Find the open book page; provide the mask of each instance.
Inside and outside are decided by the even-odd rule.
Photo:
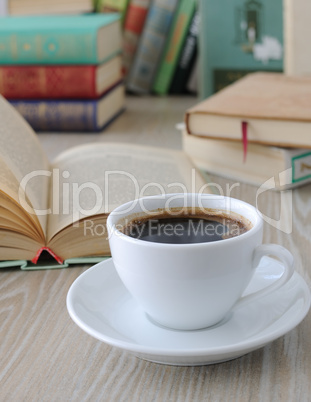
[[[87,216],[108,213],[117,206],[128,201],[144,196],[168,193],[198,191],[204,186],[208,192],[206,183],[183,152],[128,144],[98,143],[76,147],[61,154],[53,164],[53,180],[50,201],[50,207],[55,214],[49,216],[47,238],[50,239],[59,231],[74,222]]]
[[[19,203],[19,199],[18,195],[19,189],[19,183],[15,176],[14,175],[8,167],[4,160],[0,158],[0,189],[3,193],[8,195],[8,196],[16,201],[16,203]]]
[[[9,103],[4,98],[0,96],[0,158],[6,167],[6,171],[2,173],[1,183],[0,181],[1,188],[4,192],[9,181],[16,184],[11,185],[10,190],[14,192],[14,198],[18,198],[16,183],[20,183],[24,184],[26,196],[25,205],[31,214],[32,208],[41,211],[46,209],[48,197],[48,189],[50,177],[49,170],[49,163],[36,135],[30,127]],[[39,214],[38,219],[45,234],[46,229],[46,214]],[[4,184],[4,177],[9,169],[16,180],[7,179]]]
[[[24,210],[20,206],[20,198],[26,201],[29,206],[30,202],[26,195],[23,191],[19,192],[19,183],[16,178],[3,160],[0,157],[0,206],[15,215],[16,220],[21,220],[24,222],[23,227],[24,230],[26,226],[34,234],[36,238],[41,238],[42,242],[44,238],[44,234],[39,225],[38,228],[38,220],[32,208],[28,208],[33,212],[27,215]],[[0,222],[0,229],[2,226]],[[11,229],[13,230],[13,226]]]

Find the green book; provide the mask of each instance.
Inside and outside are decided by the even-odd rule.
[[[0,64],[4,65],[55,64],[99,64],[111,58],[120,52],[122,41],[119,14],[111,13],[109,14],[93,14],[62,16],[5,17],[0,18]]]
[[[283,71],[283,11],[282,0],[216,0],[200,0],[200,6],[201,26],[199,40],[200,63],[199,67],[200,75],[200,97],[203,99],[207,97],[247,74],[256,71],[272,71],[279,72]]]
[[[35,264],[30,261],[24,260],[16,260],[0,261],[0,268],[20,268],[21,270],[28,271],[35,270],[54,269],[67,268],[71,265],[95,264],[100,262],[110,257],[87,257],[73,258],[65,260],[60,264],[54,261],[49,260],[42,262],[41,260],[39,263]]]
[[[196,0],[181,0],[175,16],[164,52],[153,86],[153,91],[158,94],[163,95],[168,93],[178,61],[180,52],[190,25],[191,20],[195,11],[196,5]]]

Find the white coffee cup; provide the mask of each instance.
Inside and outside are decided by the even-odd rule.
[[[124,204],[115,209],[109,216],[107,222],[110,249],[115,267],[123,283],[142,308],[153,321],[164,326],[181,330],[192,330],[212,326],[220,322],[234,306],[245,303],[274,291],[288,281],[294,272],[293,255],[281,245],[271,244],[262,245],[263,219],[254,207],[240,200],[222,196],[202,194],[169,194],[167,195],[147,197]],[[248,223],[250,227],[246,232],[238,236],[214,242],[185,244],[171,244],[151,242],[130,237],[119,230],[128,222],[138,217],[146,217],[160,211],[174,211],[179,208],[192,208],[190,207],[202,208],[223,214],[242,216],[244,221]],[[274,256],[284,264],[284,273],[280,278],[266,288],[243,297],[241,295],[249,283],[262,257],[267,255]]]

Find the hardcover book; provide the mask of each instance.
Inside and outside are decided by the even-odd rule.
[[[0,25],[0,65],[54,64],[98,64],[108,60],[121,52],[122,44],[120,21],[118,14],[112,13],[110,14],[97,14],[48,16],[18,17],[2,17]]]
[[[127,89],[135,93],[146,94],[151,92],[152,86],[154,79],[166,41],[169,30],[171,26],[175,10],[179,0],[154,0],[151,4],[135,57],[127,81]]]
[[[136,52],[140,37],[142,32],[149,7],[151,0],[131,0],[129,4],[124,24],[123,39],[123,72],[125,77],[126,77],[131,67]]]
[[[123,111],[125,106],[124,85],[121,83],[111,89],[99,99],[81,100],[67,100],[63,99],[59,100],[10,100],[10,102],[32,127],[35,131],[72,131],[79,132],[103,130],[109,124]]]
[[[172,82],[169,91],[170,94],[182,94],[196,91],[189,90],[188,85],[192,73],[194,69],[197,58],[198,38],[200,21],[199,23],[200,16],[199,15],[199,11],[196,11],[193,15],[192,20],[189,27],[179,58],[176,69],[174,73]]]
[[[178,62],[178,58],[182,49],[182,46],[191,22],[196,6],[196,0],[181,0],[178,6],[169,34],[162,58],[157,71],[153,85],[153,91],[160,95],[164,95],[168,93],[176,68]]]
[[[97,98],[122,79],[121,64],[121,56],[116,56],[105,63],[97,65],[77,65],[17,66],[0,66],[0,93],[8,99],[30,99],[85,98]]]
[[[183,149],[199,169],[240,182],[245,182],[254,185],[276,190],[284,190],[300,186],[311,182],[311,149],[306,149],[284,148],[278,147],[266,146],[258,144],[249,144],[246,161],[244,158],[243,143],[223,140],[211,139],[190,135],[183,130]]]
[[[199,47],[200,55],[200,97],[203,99],[245,75],[255,71],[283,71],[283,7],[282,0],[216,0],[200,0],[201,23]]]
[[[186,188],[188,192],[208,191],[207,184],[186,155],[181,151],[119,143],[94,143],[80,146],[64,151],[51,164],[42,149],[37,136],[24,120],[4,98],[0,97],[0,250],[1,260],[13,260],[10,265],[21,265],[20,261],[38,262],[42,253],[47,252],[53,256],[58,263],[71,259],[91,256],[96,257],[110,255],[106,225],[107,216],[112,209],[121,204],[139,197],[158,194],[160,188],[165,193],[181,192],[181,188]],[[8,262],[0,265],[8,267]]]
[[[245,147],[249,143],[256,143],[284,147],[311,148],[311,137],[310,133],[311,127],[311,78],[289,76],[279,73],[253,73],[243,78],[203,101],[188,110],[185,115],[186,129],[189,134],[217,139],[223,139],[239,141],[243,141]]]

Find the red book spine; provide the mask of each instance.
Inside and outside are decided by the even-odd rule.
[[[132,63],[136,50],[139,38],[143,30],[144,25],[148,10],[150,2],[150,0],[132,0],[129,5],[124,24],[123,47],[123,72],[125,76],[128,72]]]
[[[131,31],[139,35],[142,31],[147,12],[147,7],[143,8],[132,3],[129,6],[125,22],[124,29],[127,30]]]
[[[31,99],[82,98],[92,98],[97,97],[95,86],[95,66],[0,66],[0,93],[5,97],[9,99]]]

